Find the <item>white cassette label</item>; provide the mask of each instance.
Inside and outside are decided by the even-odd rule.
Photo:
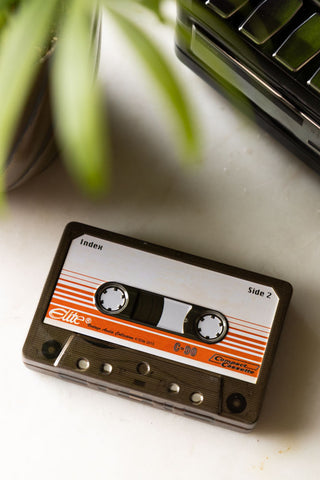
[[[207,269],[87,235],[83,235],[72,241],[45,317],[44,322],[55,326],[185,364],[253,383],[257,381],[279,300],[273,288]],[[155,327],[138,323],[126,318],[120,318],[112,314],[104,314],[96,307],[95,296],[98,288],[106,282],[115,282],[160,295],[166,299],[162,323]],[[187,338],[183,333],[183,321],[193,305],[224,313],[228,323],[228,331],[221,341],[216,343],[205,343],[200,339]],[[212,328],[208,322],[206,328]]]

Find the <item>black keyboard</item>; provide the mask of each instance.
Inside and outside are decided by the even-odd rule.
[[[250,114],[254,113],[257,120],[266,128],[282,140],[293,151],[320,174],[320,0],[178,0],[178,10],[176,34],[176,48],[178,56],[187,64],[208,81],[219,87],[224,94],[231,98]]]

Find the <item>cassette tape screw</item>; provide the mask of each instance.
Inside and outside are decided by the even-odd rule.
[[[168,387],[168,391],[171,393],[178,394],[180,390],[180,386],[176,383],[171,383]]]
[[[77,365],[78,369],[83,370],[87,370],[89,368],[90,364],[89,360],[88,360],[85,358],[80,358],[77,363]]]
[[[137,369],[138,373],[142,375],[147,375],[149,374],[151,370],[150,365],[146,362],[142,362],[138,364]]]
[[[192,403],[196,405],[199,405],[203,402],[204,398],[203,394],[199,392],[194,392],[193,394],[192,392],[190,399]]]
[[[103,373],[108,374],[108,375],[111,374],[111,373],[113,369],[112,365],[108,363],[105,363],[102,365],[102,369]]]

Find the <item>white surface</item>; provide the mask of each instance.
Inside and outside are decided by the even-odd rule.
[[[319,479],[320,389],[319,365],[320,361],[320,272],[320,178],[269,136],[234,111],[230,105],[172,56],[172,61],[192,99],[203,132],[204,162],[198,167],[186,168],[179,163],[172,140],[176,133],[161,116],[161,103],[157,102],[138,66],[130,58],[131,52],[115,42],[113,33],[109,31],[108,41],[104,43],[101,68],[110,107],[109,111],[115,155],[112,192],[103,202],[92,203],[78,193],[58,162],[41,175],[8,196],[8,209],[1,216],[0,330],[2,361],[0,408],[1,453],[0,472],[3,479],[55,479],[59,478],[92,479],[171,479],[211,478],[243,480],[279,478],[284,479]],[[236,433],[64,382],[26,369],[21,361],[21,349],[64,225],[71,220],[80,221],[284,279],[294,284],[294,294],[279,346],[260,421],[255,431],[249,434]],[[171,32],[159,28],[159,36],[168,50],[172,45]]]

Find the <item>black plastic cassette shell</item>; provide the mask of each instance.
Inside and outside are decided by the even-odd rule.
[[[50,271],[23,349],[23,357],[26,365],[38,370],[102,390],[140,400],[167,409],[208,421],[226,424],[242,430],[248,430],[254,427],[260,411],[264,392],[292,291],[291,285],[286,282],[188,254],[75,222],[67,225],[60,243]],[[89,235],[204,268],[272,287],[280,299],[257,383],[253,384],[193,367],[184,365],[146,353],[140,352],[105,341],[96,340],[80,334],[42,323],[72,240],[84,234]],[[68,347],[57,367],[53,366],[55,359],[45,358],[42,352],[43,343],[53,341],[59,342],[62,348],[68,343]],[[247,406],[242,413],[231,413],[226,404],[228,396],[235,392],[239,393],[246,398]],[[82,357],[90,358],[90,369],[82,372],[77,367],[77,360]],[[205,400],[198,406],[194,406],[190,401],[190,395],[200,390]],[[136,369],[141,362],[148,362],[151,368],[150,375],[140,375]],[[104,361],[113,365],[112,375],[108,375],[100,370]],[[179,395],[169,391],[168,386],[174,382],[182,386]]]

